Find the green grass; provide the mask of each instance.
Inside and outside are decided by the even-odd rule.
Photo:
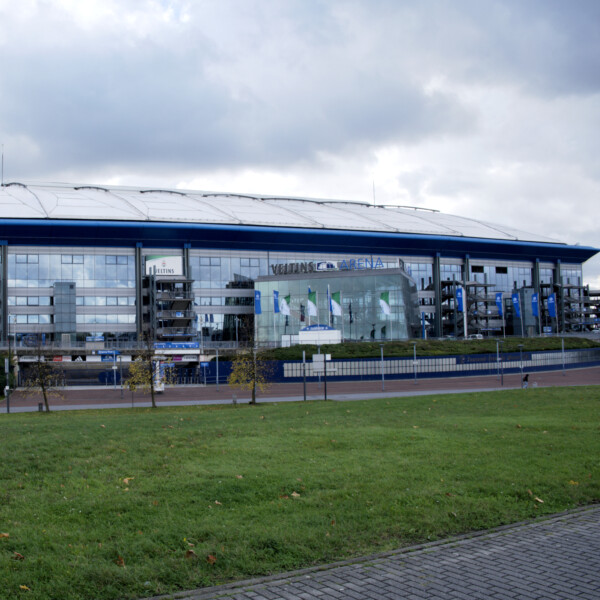
[[[600,387],[522,390],[343,403],[319,402],[229,407],[199,407],[16,414],[0,416],[3,457],[0,467],[0,531],[11,536],[0,538],[0,598],[69,599],[139,598],[317,564],[535,517],[600,500]]]
[[[460,340],[444,339],[384,342],[384,356],[389,357],[413,357],[413,343],[417,344],[417,353],[421,356],[433,356],[496,353],[496,337],[482,340]],[[379,358],[381,351],[381,342],[356,342],[321,346],[321,352],[331,354],[333,359]],[[519,345],[523,345],[524,351],[542,351],[561,350],[562,344],[562,338],[556,337],[544,337],[528,338],[510,337],[503,340],[502,352],[519,352]],[[308,358],[318,351],[317,346],[311,345],[298,345],[285,348],[277,348],[261,351],[260,355],[265,359],[272,360],[301,360],[303,350]],[[565,337],[564,344],[566,350],[577,349],[600,348],[600,341],[592,340],[587,338]],[[235,355],[221,354],[220,360],[231,360]]]

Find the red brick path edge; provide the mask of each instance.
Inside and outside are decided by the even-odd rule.
[[[521,388],[521,378],[519,373],[504,375],[503,387],[499,378],[495,375],[446,378],[386,380],[382,391],[382,380],[338,382],[327,382],[327,398],[333,400],[348,400],[365,399],[384,396],[388,397],[443,393],[452,393]],[[218,392],[215,385],[174,386],[155,396],[159,405],[184,405],[188,403],[231,403],[234,398],[240,403],[247,403],[250,399],[249,392],[231,388],[221,383]],[[86,388],[64,389],[61,398],[51,398],[51,407],[63,409],[91,407],[132,406],[132,394],[126,389],[121,393],[120,387],[107,386]],[[529,388],[535,388],[592,385],[600,385],[600,367],[576,369],[530,373]],[[303,400],[303,383],[276,383],[257,395],[257,401]],[[10,397],[11,410],[36,408],[42,400],[40,393],[28,396],[18,389]],[[324,399],[324,382],[309,381],[306,387],[308,401]],[[134,392],[133,403],[142,406],[150,402],[150,394]],[[0,401],[0,412],[6,412],[6,402],[3,397]]]

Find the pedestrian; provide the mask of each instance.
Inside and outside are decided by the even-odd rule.
[[[522,387],[523,389],[527,389],[528,387],[529,374],[525,374],[522,381]]]

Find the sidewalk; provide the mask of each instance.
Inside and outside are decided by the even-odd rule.
[[[180,600],[303,600],[315,598],[322,600],[410,600],[598,600],[600,596],[600,506],[592,506],[532,522],[521,523],[470,536],[465,536],[326,566],[150,599],[145,600],[173,598]]]
[[[327,382],[327,400],[345,401],[384,397],[398,397],[435,394],[495,391],[503,389],[517,389],[521,387],[521,374],[505,374],[502,381],[496,375],[392,380],[382,380],[334,382]],[[133,395],[128,391],[110,386],[93,387],[65,388],[62,398],[53,398],[50,402],[52,410],[69,410],[150,406],[150,395],[137,392]],[[230,404],[235,400],[241,403],[250,401],[250,394],[222,384],[217,391],[216,385],[178,386],[166,389],[164,393],[155,395],[158,406],[220,404]],[[600,385],[600,367],[530,373],[529,388],[555,387],[585,385]],[[303,401],[304,397],[303,383],[278,383],[270,386],[268,390],[257,395],[257,402]],[[42,400],[39,395],[27,397],[20,390],[11,395],[11,412],[28,412],[38,410],[38,405]],[[306,390],[306,400],[323,400],[325,396],[325,382],[309,381]],[[0,413],[6,412],[6,401],[0,402]]]

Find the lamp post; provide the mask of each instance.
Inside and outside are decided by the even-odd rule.
[[[380,344],[381,356],[381,381],[382,391],[386,390],[385,389],[384,376],[384,344]]]
[[[413,359],[414,379],[414,383],[417,384],[417,359],[416,346],[417,346],[416,342],[413,342]]]
[[[501,358],[503,357],[499,356],[500,377],[501,379],[501,386],[503,386],[503,366]],[[499,340],[499,344],[502,350],[502,354],[503,352],[503,350],[504,340]]]
[[[521,383],[523,379],[523,344],[519,344],[518,346],[520,353],[520,367]]]

